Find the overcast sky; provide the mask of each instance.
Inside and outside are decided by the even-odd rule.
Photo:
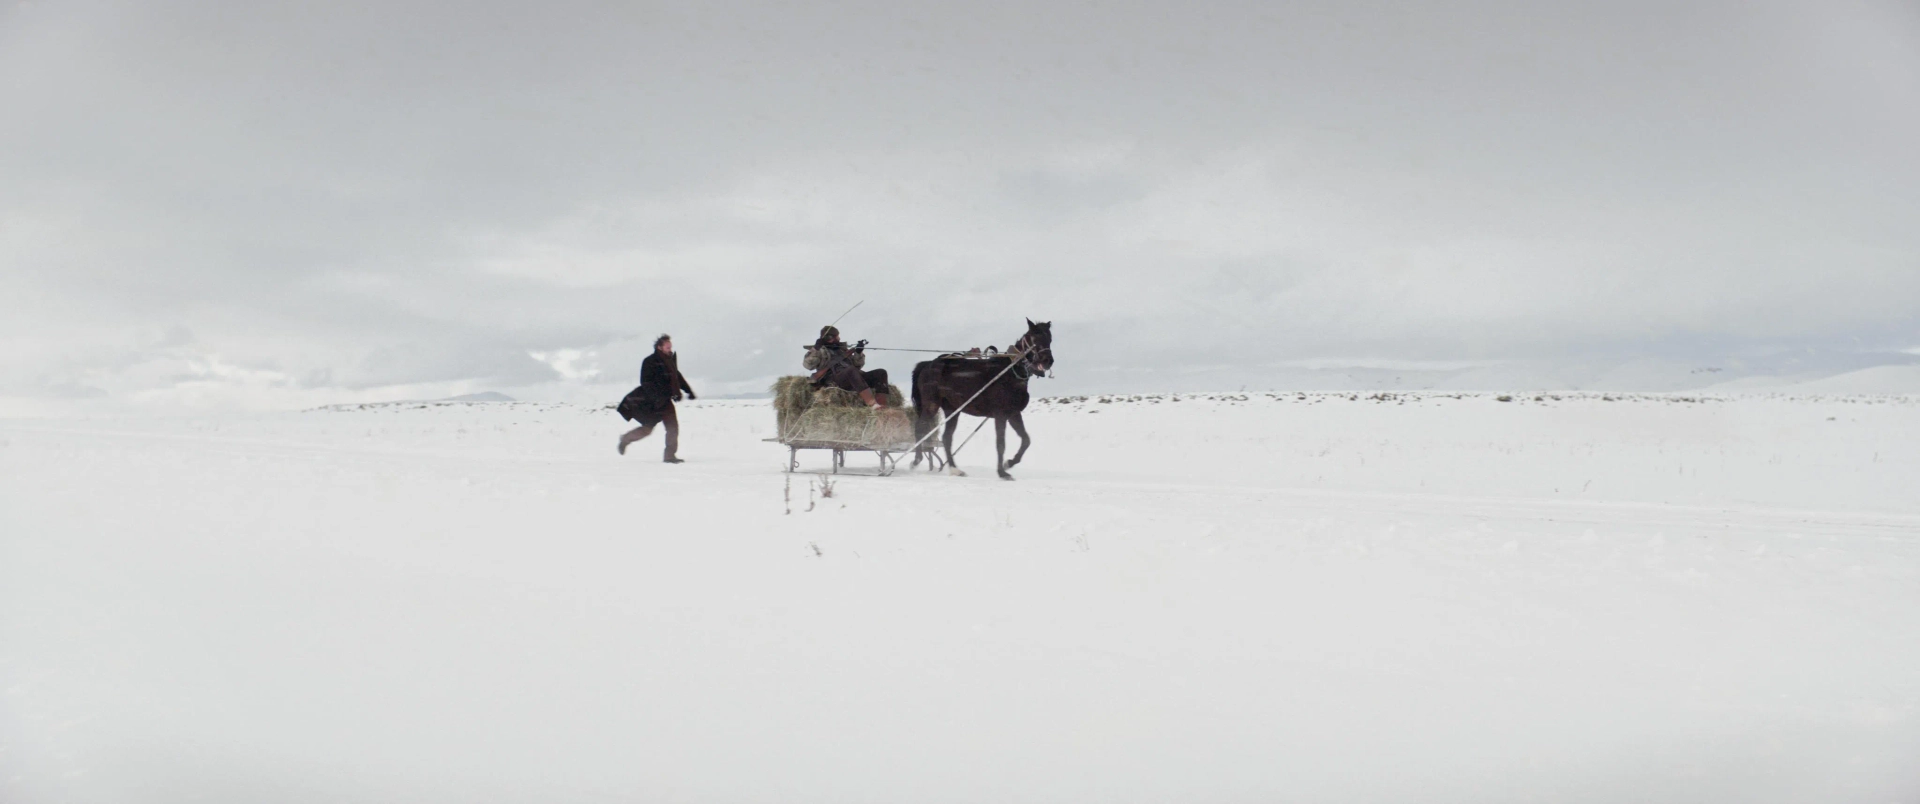
[[[817,327],[863,298],[842,329],[882,345],[942,348],[1013,341],[1027,317],[1055,322],[1061,391],[1211,366],[1215,378],[1285,366],[1355,363],[1410,366],[1820,350],[1895,354],[1920,344],[1920,3],[1893,0],[1535,3],[818,3],[804,4],[0,1],[0,398],[20,409],[72,403],[273,407],[496,390],[523,396],[624,391],[653,335],[673,332],[688,374],[709,393],[755,391],[796,364]]]

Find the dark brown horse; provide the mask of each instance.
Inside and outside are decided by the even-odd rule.
[[[955,410],[974,416],[993,419],[996,427],[997,473],[1002,479],[1013,480],[1007,470],[1020,462],[1030,443],[1021,414],[1029,402],[1028,379],[1035,375],[1045,376],[1052,368],[1050,321],[1037,323],[1027,319],[1028,332],[1005,353],[983,357],[948,355],[915,365],[912,375],[912,397],[917,413],[915,437],[924,439],[945,416],[943,443],[949,473],[965,475],[954,463],[953,437],[959,423]],[[1010,461],[1005,458],[1006,428],[1010,424],[1021,440],[1019,449]]]

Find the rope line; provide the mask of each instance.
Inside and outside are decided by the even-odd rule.
[[[919,353],[950,354],[965,356],[971,350],[942,350],[875,347],[869,346],[864,348],[868,350],[881,351],[915,352]],[[1000,356],[1004,353],[996,353],[988,354],[983,352],[981,357],[994,356]]]
[[[866,346],[860,348],[864,350],[909,352],[939,354],[949,354],[959,356],[967,356],[971,349],[949,350],[917,349],[881,347]],[[1001,352],[989,353],[983,352],[980,357],[995,357],[1010,354]],[[812,345],[803,345],[802,349],[813,349]]]

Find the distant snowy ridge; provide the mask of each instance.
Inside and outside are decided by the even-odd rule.
[[[312,410],[349,410],[368,409],[391,406],[413,405],[417,406],[484,403],[513,403],[517,401],[512,397],[502,393],[491,391],[487,391],[426,400],[398,400],[385,402],[345,403],[321,406]]]
[[[1261,365],[1203,365],[1172,372],[1153,372],[1120,367],[1090,367],[1062,383],[1064,393],[1156,393],[1235,389],[1250,391],[1453,391],[1508,392],[1557,391],[1664,392],[1775,389],[1877,369],[1871,382],[1810,387],[1812,392],[1920,393],[1920,375],[1898,369],[1920,367],[1920,355],[1887,352],[1861,353],[1821,351],[1757,356],[1607,358],[1559,360],[1497,360],[1479,363],[1401,362],[1370,360],[1285,361]]]
[[[1790,393],[1821,394],[1858,394],[1891,395],[1920,394],[1920,365],[1883,365],[1822,377],[1808,379],[1794,378],[1750,377],[1712,387],[1711,390],[1743,390],[1762,389]]]

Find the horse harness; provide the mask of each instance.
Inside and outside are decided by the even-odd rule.
[[[1040,371],[1033,359],[1037,352],[1044,352],[1050,357],[1050,347],[1042,347],[1036,351],[1032,342],[1033,337],[1030,331],[1012,346],[1012,352],[1020,354],[1013,372],[1018,380],[1025,381],[1036,373],[1045,376],[1044,372]]]

